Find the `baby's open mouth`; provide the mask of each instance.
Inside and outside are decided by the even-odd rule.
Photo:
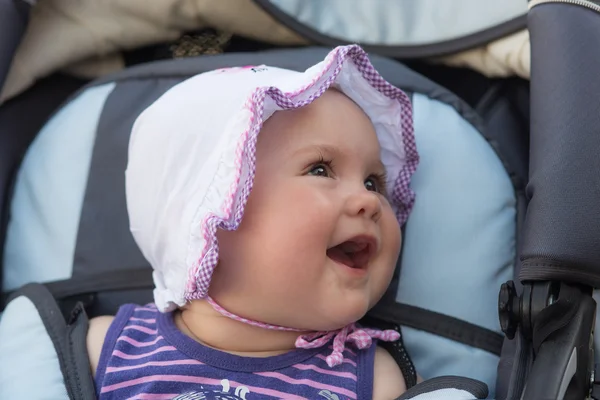
[[[375,251],[376,243],[374,238],[366,236],[359,236],[343,242],[327,250],[327,256],[334,261],[355,269],[366,269],[371,258]]]

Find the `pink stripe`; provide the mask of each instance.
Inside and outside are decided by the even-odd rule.
[[[101,393],[106,393],[120,389],[141,384],[153,382],[178,382],[211,385],[221,387],[221,380],[194,376],[174,375],[154,375],[125,381],[113,385],[105,386],[101,389]],[[248,386],[234,381],[230,381],[231,387],[245,386],[253,393],[257,393],[279,398],[294,400],[309,400],[305,398],[270,389]]]
[[[153,355],[161,352],[170,351],[175,351],[176,349],[175,347],[171,346],[164,346],[147,353],[133,355],[124,353],[118,350],[113,351],[112,355],[115,356],[119,357],[123,359],[128,359],[132,360],[135,359],[139,359]]]
[[[355,367],[357,366],[356,362],[355,362],[352,360],[345,358],[344,358],[342,362],[344,363],[348,363],[354,366]],[[319,354],[316,357],[326,361],[326,356]]]
[[[177,394],[160,394],[144,393],[140,393],[129,399],[132,400],[171,400],[177,396],[179,395]]]
[[[151,307],[137,307],[133,310],[136,311],[149,311],[156,312],[157,310],[157,308]]]
[[[148,342],[140,342],[127,336],[123,335],[118,338],[117,341],[124,341],[136,347],[145,347],[154,345],[159,341],[163,339],[162,335],[157,337],[153,340]]]
[[[131,317],[130,320],[133,321],[138,321],[146,323],[156,323],[156,319],[154,318],[148,319],[133,317]]]
[[[109,373],[123,371],[141,368],[149,366],[163,366],[186,365],[205,365],[197,360],[185,359],[184,360],[162,361],[152,361],[137,365],[117,367],[106,367],[106,373]]]
[[[124,330],[135,330],[152,335],[157,334],[157,330],[155,329],[150,329],[146,327],[134,325],[129,325],[124,328]]]
[[[352,380],[357,381],[356,375],[349,372],[339,372],[320,368],[314,365],[308,364],[297,364],[292,367],[302,370],[312,370],[324,374],[335,376],[352,379]]]
[[[318,389],[327,390],[347,396],[352,399],[356,399],[357,397],[356,393],[349,390],[331,385],[324,384],[307,379],[295,379],[280,373],[274,372],[258,372],[254,374],[256,375],[273,378],[295,385],[304,385],[312,387]]]

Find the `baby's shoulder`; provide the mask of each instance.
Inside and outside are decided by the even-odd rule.
[[[114,316],[101,316],[92,319],[89,321],[89,325],[86,342],[87,342],[87,350],[89,358],[91,370],[92,370],[93,376],[95,376],[103,345],[108,331],[114,319]]]
[[[115,340],[126,326],[136,320],[143,321],[155,321],[155,315],[158,311],[153,305],[141,306],[133,304],[127,304],[120,307],[115,316],[101,316],[90,319],[88,329],[86,340],[88,354],[92,371],[95,377],[102,351],[108,340]],[[106,338],[110,335],[110,339]]]
[[[375,352],[373,378],[373,400],[384,399],[394,399],[398,397],[406,391],[406,385],[404,377],[398,365],[390,353],[383,348],[378,346]]]

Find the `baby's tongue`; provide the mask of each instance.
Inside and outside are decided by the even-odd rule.
[[[354,262],[350,256],[339,246],[334,247],[327,250],[327,256],[333,260],[348,266],[349,267],[354,268]]]

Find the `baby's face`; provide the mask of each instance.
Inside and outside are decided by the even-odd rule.
[[[310,105],[297,110],[277,112],[265,123],[257,144],[255,180],[239,230],[232,232],[218,231],[220,260],[211,283],[210,295],[226,309],[241,316],[268,323],[310,330],[333,330],[360,319],[382,296],[390,282],[400,249],[401,237],[399,225],[385,193],[385,170],[380,159],[380,148],[375,131],[369,119],[355,103],[339,92],[329,91]]]

